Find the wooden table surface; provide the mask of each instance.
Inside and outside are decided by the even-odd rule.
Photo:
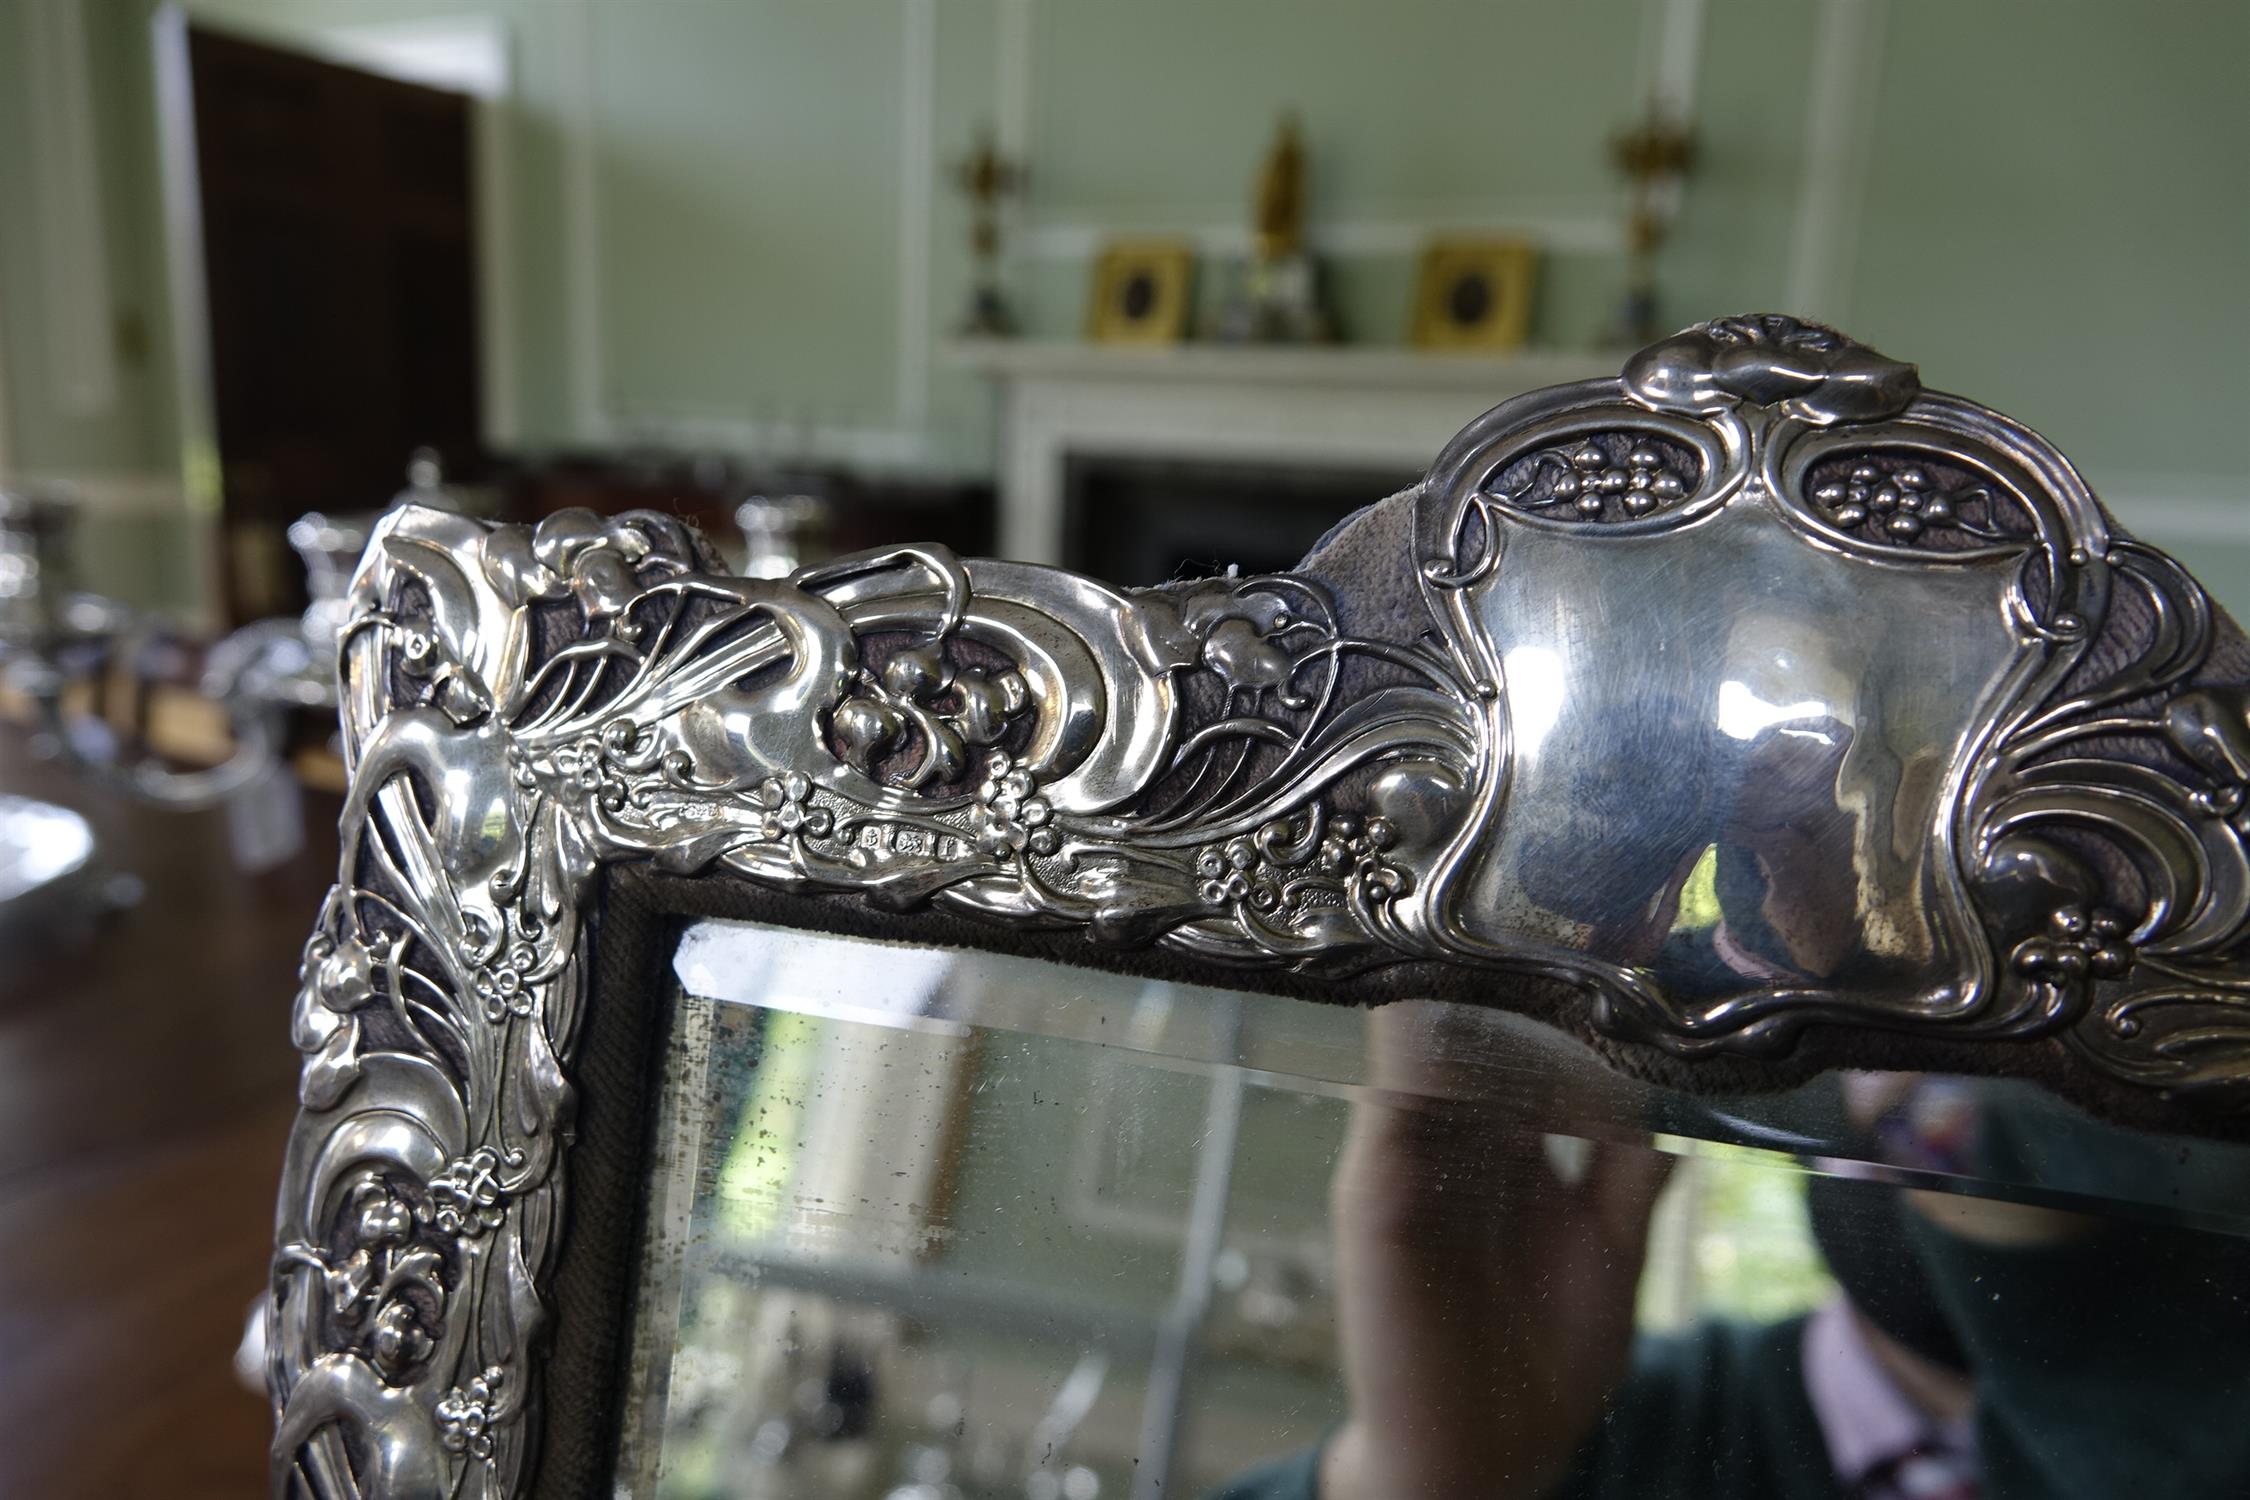
[[[233,867],[220,813],[179,814],[141,806],[31,755],[20,732],[0,727],[0,789],[69,805],[93,823],[105,865],[146,883],[140,902],[86,930],[10,936],[0,958],[0,1500],[194,1500],[262,1495],[270,1409],[236,1382],[230,1363],[250,1304],[266,1284],[280,1150],[293,1113],[297,1058],[287,1033],[299,951],[334,872],[336,798],[307,795],[307,849],[280,869],[252,876]]]

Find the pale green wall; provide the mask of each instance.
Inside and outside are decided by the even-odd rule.
[[[1635,107],[1634,57],[1644,7],[1635,0],[1590,0],[1567,6],[1412,0],[1381,5],[1307,5],[1268,0],[1214,6],[1193,0],[1148,0],[1135,4],[1037,7],[1033,33],[1032,220],[1164,230],[1246,225],[1252,184],[1280,113],[1294,109],[1306,135],[1312,220],[1424,224],[1435,230],[1514,211],[1613,220],[1615,195],[1601,158],[1602,137]],[[1396,343],[1405,333],[1411,256],[1345,255],[1333,264],[1341,317],[1355,340]],[[1539,322],[1544,341],[1593,343],[1602,321],[1601,271],[1587,278],[1576,254],[1551,256]],[[1048,330],[1071,331],[1082,319],[1083,265],[1063,264],[1033,310]]]
[[[84,15],[86,84],[100,161],[100,253],[82,253],[57,270],[41,255],[33,149],[53,149],[53,123],[34,120],[35,102],[20,72],[32,63],[28,5],[0,1],[0,346],[7,452],[0,476],[64,477],[79,481],[103,501],[82,525],[79,548],[84,584],[120,596],[188,610],[201,594],[201,580],[170,474],[177,447],[173,422],[169,306],[162,294],[162,246],[154,160],[155,131],[146,51],[137,30],[118,23],[124,8],[96,2]],[[53,278],[57,275],[94,279],[106,292],[112,313],[113,398],[101,407],[83,410],[62,398],[57,387]]]
[[[935,355],[966,280],[963,209],[942,181],[931,192],[925,257],[916,251],[913,174],[951,162],[1020,85],[1031,175],[1010,281],[1035,334],[1070,336],[1082,320],[1085,243],[1107,231],[1237,231],[1274,117],[1296,107],[1311,145],[1314,224],[1346,233],[1331,262],[1338,306],[1355,337],[1383,343],[1401,335],[1419,234],[1519,220],[1567,235],[1544,265],[1537,338],[1580,345],[1598,337],[1618,274],[1617,256],[1594,245],[1619,209],[1602,142],[1646,97],[1657,6],[1641,0],[1362,0],[931,0],[929,70],[915,83],[911,0],[475,0],[195,0],[196,15],[281,34],[467,13],[502,17],[512,42],[515,88],[504,110],[513,408],[502,425],[527,447],[637,440],[728,448],[799,446],[868,463],[980,471],[990,466],[991,399]],[[2097,0],[1864,0],[1865,27],[1835,68],[1821,62],[1827,6],[1802,0],[1708,0],[1694,88],[1704,155],[1665,261],[1670,321],[1795,301],[2051,433],[2126,516],[2188,554],[2238,609],[2250,608],[2250,532],[2237,449],[2250,394],[2250,202],[2240,158],[2250,139],[2250,8],[2229,0],[2137,6]],[[161,343],[102,420],[62,421],[40,403],[36,282],[25,225],[0,215],[0,315],[20,469],[144,470],[173,447]],[[83,0],[93,40],[119,305],[162,311],[145,53],[149,0]],[[1863,147],[1815,182],[1834,204],[1841,251],[1805,271],[1798,255],[1809,144],[1826,123]],[[0,190],[17,202],[29,150],[19,90],[0,88]],[[591,314],[599,361],[582,371],[573,319]],[[575,171],[574,123],[591,124],[591,172]],[[1013,17],[1029,28],[1014,75],[1006,43]],[[0,71],[15,17],[0,5]],[[591,236],[575,193],[592,182]],[[926,158],[905,159],[926,117]]]
[[[59,397],[49,372],[54,331],[35,206],[33,145],[52,138],[54,127],[33,120],[34,101],[19,75],[0,88],[0,204],[15,206],[0,213],[0,332],[5,339],[12,466],[31,471],[141,471],[166,461],[170,444],[168,346],[152,338],[141,351],[117,350],[117,396],[104,410],[76,410]],[[154,128],[143,57],[106,8],[96,7],[86,16],[87,74],[96,144],[105,167],[102,183],[103,253],[90,272],[107,285],[119,320],[157,337],[167,310],[150,296],[161,275],[153,155]],[[0,3],[0,66],[14,70],[31,64],[26,8]],[[79,262],[67,274],[88,274],[88,265]]]
[[[2250,5],[2118,4],[2111,0],[1982,0],[1975,4],[1903,3],[1893,8],[1876,110],[1881,147],[1868,172],[1857,273],[1843,314],[1865,338],[1917,359],[1931,383],[1969,394],[2029,421],[2079,461],[2096,484],[2132,494],[2148,479],[2205,476],[2250,508],[2240,453],[2242,423],[2250,408],[2250,120]]]

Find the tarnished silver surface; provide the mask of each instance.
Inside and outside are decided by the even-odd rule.
[[[2211,650],[2210,605],[2175,563],[2113,537],[2076,474],[2036,436],[1978,406],[1921,392],[1911,368],[1789,319],[1745,318],[1698,328],[1636,356],[1623,378],[1532,395],[1482,417],[1443,454],[1394,541],[1429,611],[1357,639],[1312,577],[1235,578],[1129,593],[1056,570],[901,547],[761,579],[726,578],[668,517],[567,512],[525,529],[410,508],[382,522],[354,584],[345,636],[344,741],[352,774],[338,883],[307,951],[295,1015],[304,1108],[284,1166],[269,1357],[278,1416],[274,1485],[324,1496],[511,1496],[527,1483],[546,1279],[558,1247],[589,899],[600,867],[622,860],[1056,930],[1226,965],[1270,965],[1339,979],[1401,961],[1541,975],[1577,986],[1610,1032],[1686,1054],[1783,1049],[1807,1021],[1987,1040],[2063,1037],[2095,1065],[2131,1082],[2218,1092],[2250,1083],[2250,870],[2243,839],[2250,714],[2243,687],[2188,687]]]
[[[71,509],[54,495],[0,493],[0,674],[37,706],[52,743],[80,767],[125,791],[159,805],[183,809],[212,807],[279,770],[289,708],[336,708],[335,643],[348,618],[348,582],[367,540],[368,523],[306,515],[288,529],[305,567],[311,604],[300,619],[265,619],[238,629],[212,646],[198,684],[200,693],[227,708],[234,747],[217,765],[182,770],[149,755],[130,755],[104,721],[66,716],[62,702],[71,684],[97,681],[119,666],[138,678],[150,656],[180,650],[172,627],[153,615],[111,599],[71,590]]]
[[[2104,1071],[2172,1089],[2240,1089],[2250,1078],[2250,967],[2242,955],[2250,893],[2242,801],[2250,757],[2250,689],[2189,685],[2212,651],[2211,603],[2176,562],[2114,536],[2081,479],[2042,438],[1984,407],[1920,390],[1912,369],[1811,325],[1757,316],[1708,324],[1642,351],[1622,379],[1536,394],[1493,411],[1457,438],[1424,487],[1419,521],[1426,576],[1502,691],[1487,732],[1494,755],[1459,853],[1433,880],[1460,883],[1434,916],[1456,954],[1541,969],[1586,985],[1606,1030],[1685,1053],[1782,1048],[1807,1023],[1834,1022],[1965,1038],[2061,1035]]]
[[[217,765],[181,770],[152,757],[128,758],[104,723],[68,721],[61,704],[68,685],[109,672],[118,661],[138,675],[145,657],[160,648],[178,649],[169,624],[117,601],[71,590],[71,508],[61,496],[0,492],[0,671],[38,705],[54,742],[82,768],[145,800],[182,810],[213,806],[281,772],[290,709],[335,710],[338,705],[336,647],[351,618],[350,585],[375,518],[307,513],[288,526],[287,539],[304,567],[308,605],[299,617],[258,619],[214,643],[205,659],[197,691],[227,708],[234,747]],[[435,450],[417,449],[408,467],[408,486],[393,503],[462,511],[463,494],[445,486]]]

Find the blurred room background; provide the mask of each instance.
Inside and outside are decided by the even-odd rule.
[[[2241,190],[2248,21],[2238,5],[1751,0],[1050,5],[1031,0],[920,0],[845,6],[381,0],[198,0],[186,17],[211,35],[166,103],[157,8],[140,0],[25,0],[0,9],[0,182],[15,210],[0,218],[0,473],[74,489],[84,586],[215,628],[289,601],[294,585],[280,530],[302,510],[374,510],[402,485],[410,447],[436,445],[453,481],[498,487],[515,510],[664,500],[722,523],[737,493],[789,478],[847,512],[846,539],[928,533],[1036,556],[1102,540],[1073,510],[1201,499],[1209,533],[1160,513],[1140,570],[1263,537],[1315,535],[1336,511],[1411,477],[1460,422],[1518,388],[1614,369],[1630,227],[1615,138],[1654,115],[1693,136],[1693,164],[1659,189],[1669,229],[1656,253],[1656,325],[1764,307],[1827,319],[2047,433],[2128,525],[2188,554],[2223,600],[2250,607],[2250,516],[2243,504],[2239,418],[2250,395],[2250,197]],[[1216,362],[1084,348],[1095,258],[1118,240],[1183,241],[1197,257],[1191,336],[1206,331],[1253,236],[1260,165],[1284,116],[1302,132],[1305,246],[1319,262],[1341,350]],[[1515,351],[1403,358],[1422,253],[1435,241],[1482,235],[1527,241],[1537,252],[1527,330]],[[997,201],[998,283],[1027,347],[995,354],[958,343],[976,274],[961,171],[985,141],[1017,179]],[[354,89],[346,68],[468,96],[465,108],[412,90]],[[245,39],[331,68],[215,45]]]

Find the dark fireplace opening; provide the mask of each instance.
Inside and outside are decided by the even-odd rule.
[[[1220,573],[1232,564],[1247,574],[1290,569],[1337,520],[1416,481],[1417,472],[1364,465],[1345,467],[1236,460],[1183,460],[1085,454],[1068,457],[1065,466],[1065,565],[1118,585],[1137,586]]]

